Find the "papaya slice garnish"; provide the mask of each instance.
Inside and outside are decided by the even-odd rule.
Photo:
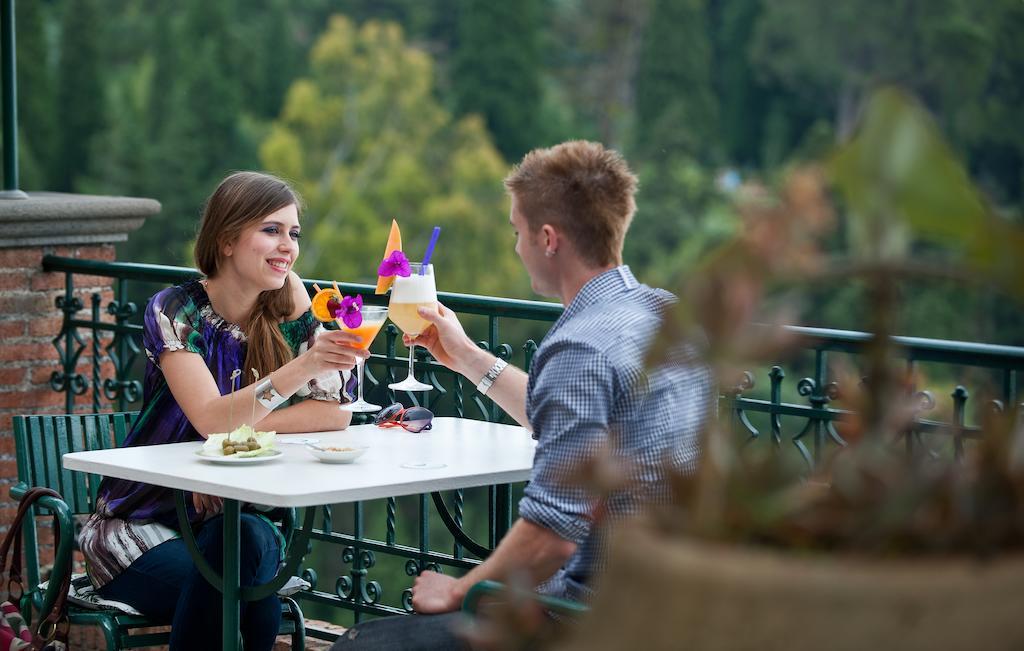
[[[392,252],[397,250],[401,252],[402,248],[401,234],[397,221],[393,219],[384,255],[381,260],[387,259]],[[385,294],[394,282],[394,276],[379,276],[378,279],[375,292],[377,294]]]

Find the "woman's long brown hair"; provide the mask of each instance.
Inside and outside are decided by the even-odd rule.
[[[301,212],[301,204],[298,197],[288,184],[272,175],[254,172],[237,172],[224,179],[210,197],[205,206],[194,250],[194,257],[198,269],[209,278],[215,278],[223,260],[223,250],[226,245],[235,243],[246,228],[274,212],[292,204]],[[246,385],[253,380],[250,369],[255,369],[263,378],[292,359],[292,352],[277,325],[295,310],[289,278],[280,289],[261,292],[243,328],[248,342],[242,377]]]

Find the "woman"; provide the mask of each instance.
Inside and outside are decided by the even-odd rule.
[[[338,409],[338,402],[350,400],[351,389],[343,386],[342,378],[366,352],[349,346],[356,338],[344,331],[324,331],[309,313],[310,300],[292,267],[299,253],[299,200],[282,180],[263,174],[242,171],[226,178],[207,201],[194,251],[196,264],[205,277],[163,290],[152,298],[145,313],[143,342],[148,357],[143,406],[124,444],[130,446],[196,441],[246,424],[280,433],[342,429],[348,425],[351,415]],[[130,604],[147,616],[172,622],[171,649],[204,649],[221,628],[221,595],[199,575],[179,535],[172,490],[126,480],[107,478],[100,485],[95,513],[81,530],[80,541],[90,577],[102,597]],[[242,513],[241,585],[263,584],[274,576],[281,558],[282,542],[276,528],[261,515]],[[187,511],[203,555],[218,571],[222,563],[222,500],[193,493]],[[243,602],[241,631],[246,649],[271,649],[279,627],[280,607],[276,595],[257,602]],[[240,368],[242,388],[232,392],[232,372]],[[255,381],[250,369],[257,369],[260,379]]]

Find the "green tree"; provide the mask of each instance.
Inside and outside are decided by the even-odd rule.
[[[638,197],[638,211],[623,254],[644,280],[654,283],[665,283],[695,263],[706,250],[731,234],[734,225],[724,199],[716,188],[713,164],[719,161],[723,148],[718,137],[718,101],[712,81],[712,48],[707,0],[654,0],[641,47],[636,77],[636,126],[633,158],[641,178],[641,191]]]
[[[178,264],[190,262],[187,253],[204,200],[222,178],[235,169],[256,167],[255,143],[248,139],[243,128],[243,80],[238,71],[245,62],[236,31],[237,5],[231,0],[212,4],[199,0],[183,2],[162,2],[152,6],[147,15],[151,21],[153,41],[139,59],[109,77],[108,98],[111,119],[97,143],[104,149],[102,160],[93,165],[92,188],[152,196],[162,202],[162,211],[133,235],[130,244],[133,260]]]
[[[487,0],[462,0],[458,8],[457,42],[452,58],[452,84],[456,110],[459,115],[474,113],[482,115],[500,150],[509,160],[516,160],[542,141],[539,120],[541,104],[541,69],[542,63],[540,33],[541,7],[538,0],[526,0],[514,3],[494,2]]]
[[[297,40],[295,32],[297,27],[289,9],[288,0],[247,0],[246,11],[236,13],[232,16],[231,45],[236,51],[233,72],[239,75],[245,112],[253,117],[270,120],[278,115],[286,92],[292,81],[302,73],[305,51]]]
[[[399,26],[371,21],[358,29],[347,18],[336,15],[310,54],[311,75],[292,84],[282,115],[260,147],[260,158],[267,169],[294,181],[306,203],[306,238],[299,264],[305,275],[374,282],[392,216],[401,224],[404,248],[414,260],[421,256],[433,224],[443,228],[437,251],[437,286],[451,291],[528,296],[524,273],[514,253],[506,217],[508,209],[501,182],[506,166],[479,119],[471,117],[455,121],[433,97],[433,60],[423,51],[406,45]]]
[[[460,0],[435,0],[431,2],[422,2],[414,0],[331,0],[324,4],[325,15],[331,11],[345,15],[359,23],[369,20],[395,22],[402,26],[409,39],[416,42],[429,42],[434,46],[440,46],[446,50],[454,39],[455,25]]]
[[[52,19],[48,6],[40,2],[21,2],[16,5],[18,101],[20,182],[21,189],[34,190],[52,189],[53,169],[57,133],[54,109],[55,104],[53,60],[46,39],[46,27]]]
[[[549,27],[546,35],[548,79],[545,89],[542,111],[546,125],[551,125],[557,141],[573,138],[596,139],[609,146],[623,149],[633,122],[634,82],[638,54],[649,5],[649,0],[591,0],[587,2],[551,2]]]
[[[79,182],[79,190],[88,193],[153,197],[163,203],[163,211],[146,220],[141,229],[133,233],[128,241],[118,246],[118,258],[140,262],[179,264],[189,261],[183,257],[184,243],[190,239],[195,229],[194,221],[170,219],[168,195],[179,191],[157,167],[163,155],[162,138],[171,112],[169,98],[173,96],[179,59],[177,39],[181,36],[181,14],[170,0],[102,0],[107,37],[101,47],[103,81],[104,124],[102,130],[92,139],[89,171]]]
[[[56,160],[56,190],[75,191],[79,177],[88,172],[90,143],[93,137],[102,130],[104,122],[103,109],[103,93],[100,51],[104,36],[104,19],[98,0],[68,0],[61,21],[61,44],[57,94],[58,152]]]
[[[171,0],[157,0],[145,16],[148,20],[146,26],[152,29],[152,37],[148,48],[140,51],[140,55],[152,55],[154,68],[151,80],[151,92],[153,99],[146,115],[146,129],[153,140],[151,147],[155,149],[159,146],[160,137],[175,109],[171,102],[180,92],[178,88],[179,71],[185,64],[186,55],[190,53],[192,43],[199,35],[189,34],[183,24],[184,15],[176,10],[175,3]],[[209,34],[206,38],[216,38],[217,34]]]
[[[306,66],[305,59],[311,40],[305,30],[317,26],[305,5],[300,12],[283,0],[254,0],[243,4],[233,0],[210,5],[200,0],[102,0],[109,17],[106,28],[111,36],[102,49],[106,120],[102,132],[92,139],[94,153],[88,177],[81,186],[91,192],[142,195],[159,199],[164,207],[122,246],[121,255],[139,261],[180,264],[189,262],[188,249],[204,199],[221,178],[234,169],[259,167],[256,144],[266,136],[271,120],[279,114],[287,88]]]
[[[232,47],[233,2],[208,3],[203,0],[189,0],[185,5],[179,29],[178,47],[184,48],[188,55],[181,58],[168,94],[158,98],[166,103],[169,110],[166,121],[158,133],[154,149],[156,159],[151,171],[163,205],[163,219],[182,232],[194,233],[196,220],[205,199],[221,179],[235,169],[251,166],[255,161],[253,145],[245,141],[241,128],[241,82],[237,74],[236,51]],[[175,242],[179,249],[183,238],[175,238]]]
[[[975,97],[983,85],[991,58],[991,47],[973,4],[965,0],[935,0],[926,4],[911,0],[880,3],[869,0],[824,4],[810,0],[765,3],[751,46],[751,57],[760,72],[775,82],[798,93],[803,100],[816,103],[832,113],[838,137],[849,136],[867,94],[879,83],[896,83],[914,92],[941,115],[952,115],[944,109]]]
[[[727,199],[718,189],[713,171],[693,158],[685,155],[677,155],[666,159],[639,163],[638,170],[641,190],[637,197],[638,209],[624,246],[624,259],[644,282],[664,286],[678,286],[677,279],[695,265],[704,254],[734,234],[737,224]]]
[[[150,181],[152,162],[152,133],[147,129],[149,113],[152,109],[152,86],[155,64],[152,56],[146,56],[135,65],[128,66],[109,77],[105,96],[108,125],[95,139],[90,174],[81,181],[81,189],[87,193],[138,196],[151,196],[155,188]],[[136,234],[132,236],[132,247],[137,247],[139,240]],[[140,232],[159,234],[150,227]],[[135,252],[142,253],[142,248],[133,248]],[[161,220],[159,214],[151,220]],[[145,256],[134,259],[142,262]],[[176,256],[165,261],[177,260]]]
[[[481,121],[474,116],[455,121],[434,97],[432,60],[424,51],[408,46],[398,25],[371,21],[358,28],[346,18],[335,15],[311,52],[311,75],[292,84],[282,114],[260,147],[264,167],[294,182],[306,202],[303,249],[299,264],[302,275],[373,283],[393,216],[402,226],[404,247],[412,260],[421,257],[433,224],[444,228],[436,254],[438,287],[450,291],[529,296],[525,274],[516,258],[507,221],[507,203],[500,183],[507,165],[495,149]]]
[[[709,20],[706,0],[654,0],[643,42],[636,77],[636,100],[637,146],[646,156],[672,154],[669,148],[675,146],[692,155],[707,160],[712,160],[718,147],[717,128],[717,101],[711,79],[711,45],[709,37]]]
[[[832,117],[829,113],[794,95],[789,89],[765,79],[749,56],[749,46],[765,6],[764,0],[719,0],[710,4],[711,34],[713,58],[713,79],[720,109],[718,136],[726,160],[748,170],[771,168],[785,163],[795,148],[799,146],[806,131],[819,120]]]
[[[980,98],[953,118],[969,153],[969,166],[981,185],[999,204],[1015,213],[1018,219],[1024,216],[1024,126],[1020,118],[1024,110],[1024,48],[1019,47],[1024,35],[1024,3],[1007,0],[993,0],[981,6],[985,33],[990,35],[992,50],[991,62]]]

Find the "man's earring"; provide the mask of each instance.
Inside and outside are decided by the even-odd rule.
[[[556,252],[553,250],[551,250],[550,249],[545,251],[545,256],[549,258],[553,257],[554,256]]]

